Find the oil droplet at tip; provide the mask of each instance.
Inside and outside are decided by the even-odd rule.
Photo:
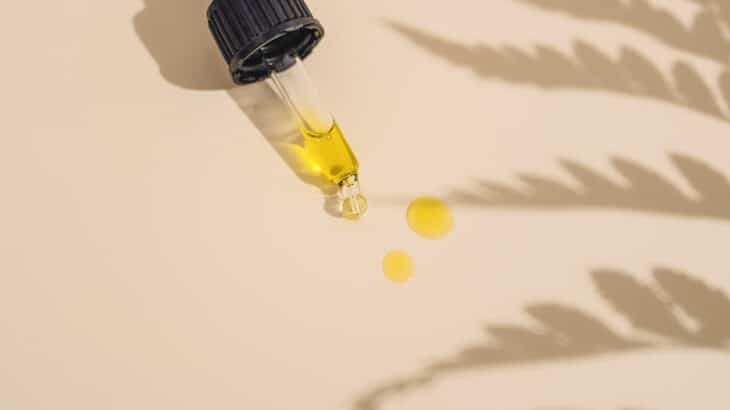
[[[360,192],[360,188],[358,176],[357,174],[351,174],[340,182],[339,185],[340,211],[343,218],[350,220],[359,220],[366,212],[368,208],[368,204],[366,199]]]
[[[358,194],[355,198],[347,198],[343,200],[342,205],[342,209],[341,214],[343,218],[349,220],[356,221],[360,219],[364,216],[367,211],[368,207],[368,203],[366,198],[362,195]]]
[[[406,282],[413,276],[415,268],[414,267],[414,263],[412,257],[407,252],[401,251],[392,251],[387,253],[383,259],[382,265],[383,273],[385,274],[386,278],[395,283],[401,284]]]
[[[410,228],[417,234],[422,237],[429,239],[438,239],[447,236],[451,231],[453,227],[453,218],[452,213],[448,205],[443,201],[434,197],[420,197],[411,202],[407,211],[407,221]]]

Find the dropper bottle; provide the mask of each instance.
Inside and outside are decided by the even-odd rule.
[[[267,80],[288,107],[304,140],[304,149],[311,171],[321,175],[330,183],[337,186],[342,216],[349,219],[359,219],[367,210],[367,203],[360,191],[359,174],[359,163],[333,116],[323,105],[302,61],[309,55],[325,34],[320,22],[314,18],[303,0],[214,0],[208,10],[209,27],[229,67],[234,83],[241,85]]]

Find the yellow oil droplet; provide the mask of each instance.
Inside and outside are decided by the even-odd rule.
[[[444,237],[449,234],[453,226],[453,219],[451,211],[448,205],[443,201],[437,198],[431,197],[422,197],[414,200],[409,206],[407,212],[407,221],[410,227],[414,232],[423,237],[429,239],[436,239]]]
[[[368,203],[366,198],[362,195],[357,195],[356,198],[357,204],[355,204],[353,199],[348,198],[343,201],[342,206],[342,217],[349,220],[355,221],[361,219],[367,211],[368,207]]]
[[[388,279],[396,283],[405,283],[413,276],[414,270],[414,265],[412,257],[407,253],[403,251],[391,251],[385,255],[382,264],[382,268],[385,275]]]

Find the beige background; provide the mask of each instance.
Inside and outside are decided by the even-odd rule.
[[[306,64],[361,159],[363,183],[372,207],[362,223],[348,223],[329,216],[320,191],[298,178],[266,140],[287,132],[262,86],[229,92],[224,68],[206,31],[203,0],[69,0],[60,2],[16,2],[6,7],[0,35],[2,58],[0,144],[0,408],[11,410],[70,409],[328,409],[671,410],[728,408],[730,303],[719,291],[730,292],[727,245],[730,235],[728,84],[720,81],[729,50],[713,31],[704,3],[680,0],[652,2],[663,14],[641,7],[614,13],[615,1],[309,0],[329,35]],[[404,224],[407,201],[421,194],[439,195],[453,204],[457,227],[447,240],[432,242],[417,238]],[[400,247],[414,255],[418,274],[406,287],[387,283],[379,269],[382,254]]]

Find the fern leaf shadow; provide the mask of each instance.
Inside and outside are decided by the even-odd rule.
[[[722,107],[712,89],[692,66],[683,62],[676,62],[673,67],[671,80],[665,77],[657,66],[639,51],[629,47],[624,47],[619,58],[615,59],[593,46],[583,41],[575,41],[573,45],[573,55],[566,54],[549,46],[539,45],[529,51],[510,46],[498,48],[482,44],[471,46],[452,41],[401,23],[391,21],[386,24],[414,44],[454,65],[468,68],[481,78],[502,80],[510,83],[531,85],[546,89],[580,89],[609,92],[636,97],[647,98],[675,105],[725,121],[729,120],[727,111]],[[724,92],[722,96],[730,107],[730,93]],[[727,89],[727,80],[722,80],[730,75],[726,73],[719,81]]]
[[[643,284],[627,273],[613,269],[600,269],[592,272],[592,280],[600,296],[636,330],[630,335],[622,334],[597,317],[576,307],[555,303],[538,303],[527,305],[523,311],[534,323],[529,326],[510,324],[487,324],[484,329],[485,337],[483,342],[463,348],[449,357],[429,364],[410,376],[389,381],[371,388],[358,398],[353,405],[354,410],[377,410],[383,401],[391,397],[425,388],[431,384],[456,373],[494,370],[499,368],[532,365],[538,363],[595,358],[601,355],[614,355],[651,349],[709,349],[730,354],[730,298],[723,292],[686,273],[658,266],[653,272],[655,283],[651,285]],[[678,315],[678,310],[683,312],[695,323],[689,323]]]
[[[479,192],[456,190],[449,195],[450,202],[464,206],[507,207],[531,209],[605,208],[699,218],[730,220],[730,179],[705,162],[686,155],[674,154],[669,158],[697,194],[696,198],[688,196],[680,191],[669,181],[656,172],[633,161],[620,157],[613,158],[612,163],[617,172],[627,181],[627,185],[615,182],[596,171],[578,162],[563,160],[559,164],[578,184],[577,188],[535,174],[520,174],[519,179],[527,188],[521,189],[492,181],[484,180],[479,182]]]
[[[660,8],[645,0],[633,0],[629,2],[618,0],[517,0],[519,1],[549,11],[562,13],[577,18],[617,24],[643,32],[676,49],[681,50],[714,60],[722,64],[730,64],[730,40],[725,32],[730,22],[730,6],[726,1],[706,0],[698,1],[703,7],[694,17],[692,23],[688,28],[675,16],[665,9]]]

